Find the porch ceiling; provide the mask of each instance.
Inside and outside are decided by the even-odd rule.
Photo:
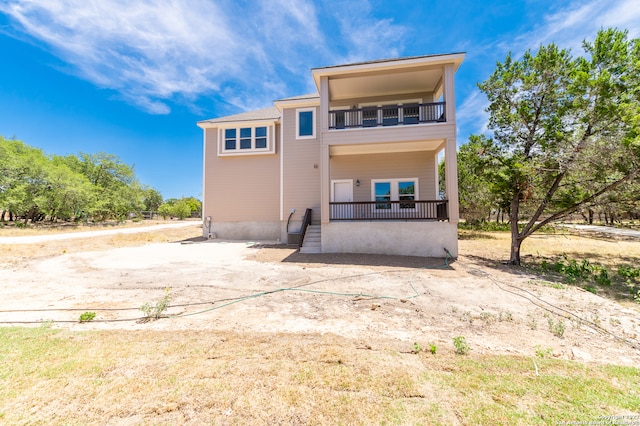
[[[431,92],[435,91],[443,75],[443,70],[439,68],[423,68],[405,71],[379,72],[358,73],[341,76],[333,76],[329,78],[329,98],[333,101],[337,100],[361,98],[373,98],[388,95],[399,95],[423,92]]]
[[[374,154],[385,153],[413,152],[416,151],[438,151],[444,147],[444,140],[430,140],[426,141],[397,142],[389,143],[362,144],[346,145],[330,145],[330,156],[343,155]]]

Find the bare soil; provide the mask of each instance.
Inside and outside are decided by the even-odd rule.
[[[0,301],[0,322],[14,324],[53,321],[53,326],[77,330],[108,329],[137,330],[181,330],[323,334],[328,333],[345,337],[364,347],[378,340],[393,341],[400,350],[410,351],[416,341],[424,347],[434,343],[441,350],[453,350],[453,337],[464,335],[473,353],[534,355],[537,350],[550,348],[556,358],[640,366],[640,305],[593,294],[575,286],[558,286],[525,269],[502,266],[499,260],[507,254],[508,242],[502,234],[462,234],[459,259],[453,262],[433,258],[339,254],[303,255],[290,247],[250,242],[233,242],[201,239],[199,226],[192,227],[131,236],[110,236],[33,244],[0,245],[0,280],[3,297]],[[570,235],[552,235],[532,238],[526,249],[530,255],[549,256],[567,252],[577,256],[590,251],[601,259],[635,261],[639,258],[637,242],[596,240]],[[140,306],[148,302],[154,306],[169,288],[171,307],[164,313],[169,316],[156,321],[141,322]],[[78,323],[80,313],[94,310],[97,319],[88,323]],[[562,336],[558,331],[558,323],[563,323]]]

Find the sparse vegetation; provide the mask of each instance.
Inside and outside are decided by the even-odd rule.
[[[96,318],[96,313],[94,312],[87,311],[87,312],[82,313],[79,318],[80,323],[89,322]]]
[[[141,321],[145,322],[159,319],[163,317],[164,313],[168,308],[171,300],[170,288],[166,287],[163,297],[154,304],[147,302],[139,308],[145,315]]]
[[[453,339],[453,343],[455,348],[455,353],[458,355],[466,355],[470,350],[470,348],[466,341],[465,337],[463,336],[458,336]]]
[[[563,337],[566,329],[564,321],[560,318],[556,321],[552,320],[554,319],[550,317],[547,318],[548,321],[549,331],[554,335],[557,337]]]
[[[553,352],[552,348],[548,347],[543,349],[540,345],[536,345],[535,350],[536,356],[540,358],[549,358],[552,356]]]

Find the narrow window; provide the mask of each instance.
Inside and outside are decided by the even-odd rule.
[[[375,193],[376,209],[391,209],[391,204],[388,202],[391,201],[391,182],[375,182]]]
[[[316,125],[315,114],[315,108],[306,108],[302,109],[296,109],[296,139],[308,139],[315,138],[315,129]]]
[[[236,148],[236,129],[226,129],[225,132],[225,150],[235,150]]]
[[[240,149],[251,149],[252,147],[252,139],[251,135],[252,131],[252,128],[241,128],[240,131]]]
[[[267,148],[267,127],[258,127],[256,128],[255,129],[255,148],[258,149],[263,149]]]
[[[415,208],[415,203],[413,202],[415,199],[415,183],[416,182],[412,181],[398,182],[399,205],[401,209]]]

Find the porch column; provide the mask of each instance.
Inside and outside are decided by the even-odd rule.
[[[456,119],[455,112],[455,101],[454,78],[455,70],[453,64],[446,64],[444,70],[443,94],[443,98],[446,104],[445,106],[446,118],[446,123],[455,123]]]
[[[445,184],[448,201],[449,217],[449,222],[455,224],[459,223],[459,210],[458,187],[457,161],[456,144],[456,138],[446,138],[445,155]]]
[[[321,208],[321,223],[328,223],[330,218],[329,202],[330,200],[330,184],[329,161],[329,146],[325,142],[324,136],[328,131],[329,92],[328,77],[324,76],[320,78],[320,88],[319,92],[320,96],[320,111],[319,115],[320,119],[320,160],[321,198],[320,202]]]

